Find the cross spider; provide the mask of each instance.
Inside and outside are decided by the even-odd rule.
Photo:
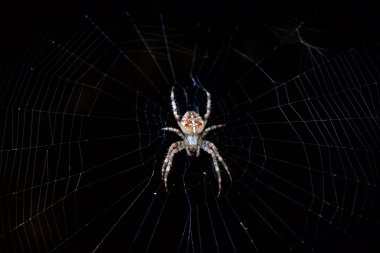
[[[171,144],[169,148],[162,167],[162,179],[165,185],[166,191],[168,191],[167,184],[167,180],[175,154],[185,149],[188,156],[192,156],[195,153],[198,158],[201,148],[209,154],[212,158],[214,167],[217,174],[218,184],[218,197],[221,190],[221,175],[218,163],[218,161],[223,165],[231,180],[232,179],[229,171],[227,165],[219,153],[216,146],[212,142],[204,140],[204,137],[212,130],[224,126],[224,124],[214,125],[205,129],[206,124],[211,112],[211,95],[205,88],[204,90],[207,96],[206,114],[204,115],[204,119],[197,113],[193,111],[187,111],[180,120],[174,95],[174,87],[171,88],[171,97],[170,95],[173,114],[180,129],[169,127],[161,128],[165,131],[172,131],[182,138],[182,140]]]

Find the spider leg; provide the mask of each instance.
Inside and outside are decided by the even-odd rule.
[[[196,153],[196,157],[199,157],[200,153],[201,146],[199,143],[197,146]]]
[[[220,195],[221,187],[221,175],[220,170],[218,164],[217,158],[215,152],[211,149],[213,148],[209,147],[206,143],[203,146],[202,144],[202,149],[203,149],[208,153],[211,155],[213,161],[214,167],[215,170],[217,174],[218,184],[218,196]]]
[[[214,125],[210,127],[206,128],[202,134],[201,138],[205,137],[209,132],[213,130],[218,128],[223,127],[226,125],[224,124],[220,124],[218,125]]]
[[[165,127],[161,129],[165,131],[170,131],[175,133],[182,138],[185,139],[185,137],[180,130],[179,130],[175,128],[169,127]]]
[[[174,85],[171,90],[171,97],[170,95],[171,101],[173,114],[177,122],[179,122],[180,118],[179,113],[178,115],[178,110],[175,99],[174,92]]]
[[[209,141],[205,141],[213,150],[215,152],[216,156],[217,157],[219,161],[224,167],[230,179],[230,181],[232,181],[232,177],[230,173],[227,165],[222,157],[219,153],[216,146],[215,145],[215,144]]]
[[[225,169],[228,174],[231,181],[232,181],[232,178],[227,165],[219,153],[215,145],[211,142],[207,141],[203,141],[202,144],[202,149],[203,149],[212,156],[214,167],[217,174],[218,182],[218,187],[219,185],[218,192],[218,196],[220,195],[221,187],[221,175],[220,170],[218,165],[218,161],[223,165]]]
[[[211,111],[211,96],[210,94],[207,90],[203,88],[203,89],[205,92],[207,96],[206,114],[204,115],[204,119],[205,123],[205,125],[210,115]]]
[[[172,144],[171,145],[166,156],[163,164],[161,173],[162,175],[162,179],[164,182],[166,191],[168,191],[167,182],[168,175],[170,171],[171,168],[174,155],[183,149],[183,143],[184,142],[180,141]]]
[[[225,126],[224,124],[220,124],[218,125],[214,125],[205,129],[201,136],[199,140],[201,140],[198,142],[202,142],[202,139],[211,131],[218,128]],[[199,157],[200,153],[201,144],[197,146],[196,156]]]

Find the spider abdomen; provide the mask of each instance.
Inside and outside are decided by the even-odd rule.
[[[187,111],[181,120],[181,124],[179,125],[183,133],[188,134],[197,134],[202,132],[205,124],[201,116],[199,116],[196,112],[192,111]]]

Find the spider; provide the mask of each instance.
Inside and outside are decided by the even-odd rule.
[[[168,191],[167,180],[172,164],[173,159],[176,154],[184,149],[186,150],[188,156],[192,156],[195,153],[197,158],[200,153],[200,149],[202,149],[208,153],[212,158],[218,181],[218,197],[221,190],[221,175],[218,163],[218,161],[223,165],[231,181],[232,178],[228,169],[227,165],[219,153],[215,144],[203,139],[210,131],[224,126],[224,124],[215,125],[205,128],[206,125],[211,112],[211,94],[205,89],[203,89],[207,96],[206,114],[205,114],[203,119],[199,114],[194,111],[187,111],[180,119],[174,95],[174,87],[171,88],[171,97],[170,95],[173,114],[180,129],[169,127],[161,128],[165,131],[170,131],[175,133],[182,138],[182,141],[172,143],[169,148],[162,167],[162,179],[165,185],[166,191]]]

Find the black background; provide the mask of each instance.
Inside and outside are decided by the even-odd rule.
[[[331,2],[327,3],[319,1],[188,1],[139,1],[56,1],[37,2],[29,1],[16,1],[9,5],[1,7],[1,61],[22,64],[21,60],[34,44],[36,38],[42,34],[60,41],[64,41],[85,22],[83,16],[88,15],[99,24],[105,24],[111,27],[117,27],[128,22],[124,14],[126,10],[132,15],[136,23],[159,24],[157,12],[160,8],[169,26],[190,31],[188,37],[194,36],[193,30],[196,23],[206,24],[217,27],[221,30],[232,30],[237,23],[243,31],[249,30],[253,23],[262,23],[276,26],[280,26],[288,21],[289,16],[297,19],[308,17],[312,26],[317,29],[325,31],[331,35],[326,37],[311,34],[309,40],[322,47],[333,48],[334,52],[339,52],[351,47],[362,46],[375,37],[380,23],[378,2],[351,1]],[[374,223],[379,203],[374,203],[371,219],[363,222],[349,230],[346,234],[340,232],[335,235],[324,245],[317,245],[316,252],[377,252],[380,248],[378,241],[380,237],[379,225]],[[73,244],[67,242],[68,248],[63,247],[62,252],[88,252],[87,243],[92,241],[95,232],[83,231],[77,238],[73,240]],[[119,191],[125,179],[121,178],[117,185],[114,190],[109,184],[96,189],[92,189],[83,196],[98,196],[104,200],[115,191]],[[114,250],[124,243],[121,235],[103,248],[106,253],[107,249]],[[83,197],[79,217],[91,212],[91,203],[87,203]],[[94,231],[105,231],[111,221],[106,217]],[[270,70],[281,80],[284,69],[275,67]],[[218,87],[214,86],[213,90],[216,97],[223,92],[223,84]],[[272,242],[264,237],[262,245],[270,245]],[[187,206],[178,200],[178,210]],[[275,243],[271,247],[283,250],[282,246]],[[266,49],[266,42],[264,38],[261,45],[264,52]],[[104,109],[105,114],[111,111],[114,105]],[[168,100],[163,98],[158,100],[158,104]],[[118,212],[108,215],[113,219]],[[145,95],[149,96],[149,91],[145,90]],[[109,126],[104,126],[106,130],[110,130]],[[284,57],[286,61],[292,56]],[[94,136],[99,131],[94,130]],[[186,216],[178,219],[185,220]],[[136,156],[136,163],[140,162]],[[104,206],[110,204],[105,201]],[[299,252],[308,252],[309,249]],[[192,45],[189,41],[188,48]],[[146,210],[142,207],[142,213]],[[108,152],[113,153],[111,148]],[[91,178],[86,179],[91,182]]]

